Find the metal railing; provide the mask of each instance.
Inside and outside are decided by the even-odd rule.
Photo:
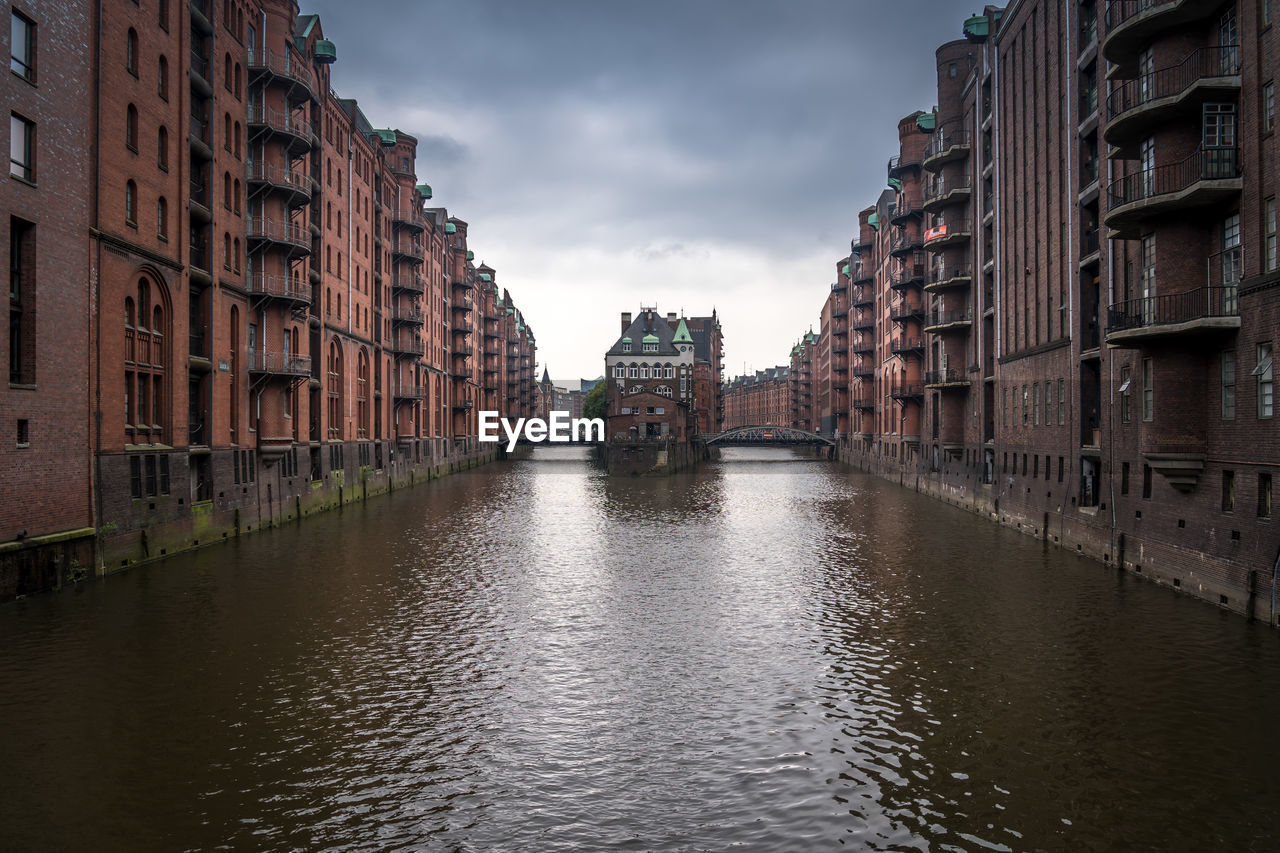
[[[406,341],[397,341],[393,340],[388,347],[394,353],[402,354],[423,355],[425,351],[424,345],[420,340],[413,339]]]
[[[1106,11],[1106,20],[1108,32],[1133,16],[1151,9],[1177,2],[1180,0],[1108,0]]]
[[[958,383],[969,383],[968,377],[963,370],[956,368],[928,370],[925,375],[925,385],[932,385]]]
[[[424,322],[424,314],[422,310],[416,307],[407,307],[397,306],[392,313],[392,320],[399,322],[420,323]]]
[[[309,249],[311,245],[311,236],[306,227],[298,223],[274,220],[263,217],[249,217],[247,225],[247,234],[252,239],[268,240],[289,244],[303,248]]]
[[[898,253],[912,250],[921,245],[922,239],[920,234],[914,229],[903,229],[901,233],[895,236],[892,241],[890,249],[891,253]]]
[[[406,237],[402,238],[398,237],[392,244],[392,253],[419,260],[424,259],[424,251],[420,243]]]
[[[890,307],[890,319],[894,321],[901,321],[919,317],[923,315],[924,311],[922,304],[913,300],[903,300]]]
[[[266,71],[278,77],[282,77],[303,85],[309,90],[312,85],[311,76],[305,63],[300,59],[295,61],[288,51],[280,53],[268,49],[263,45],[254,50],[250,51],[247,62],[250,71]]]
[[[308,376],[310,372],[311,362],[310,358],[283,353],[248,350],[248,368],[250,372],[297,376]]]
[[[1111,118],[1154,100],[1180,95],[1201,79],[1240,75],[1240,50],[1236,44],[1195,49],[1179,64],[1160,69],[1126,82],[1112,91],[1108,98],[1108,113]]]
[[[965,219],[956,219],[937,223],[926,229],[923,236],[926,245],[932,243],[959,236],[967,236],[971,231],[969,220]]]
[[[923,157],[926,160],[957,147],[966,147],[970,145],[970,133],[959,120],[947,123],[935,130],[926,146]]]
[[[305,173],[283,167],[261,162],[251,162],[246,171],[247,179],[252,182],[262,182],[291,189],[305,194],[309,197],[311,193],[311,184],[310,179]]]
[[[929,268],[927,279],[927,284],[932,285],[960,278],[972,278],[972,266],[967,263],[957,263],[955,264],[937,264]]]
[[[296,279],[282,275],[257,272],[248,277],[246,284],[248,292],[252,295],[288,299],[296,301],[310,302],[312,297],[311,287],[309,283],[301,279]]]
[[[426,397],[426,386],[408,385],[397,384],[394,388],[393,393],[393,397],[404,399],[422,399]]]
[[[392,278],[392,285],[393,289],[401,290],[419,293],[424,292],[425,286],[423,280],[420,276],[413,274],[397,272]]]
[[[1108,331],[1119,331],[1163,325],[1178,324],[1211,317],[1232,317],[1239,316],[1238,286],[1234,285],[1218,286],[1207,286],[1180,293],[1143,297],[1113,304],[1108,308]]]
[[[942,175],[938,175],[928,182],[924,195],[924,203],[927,204],[958,190],[972,190],[972,178],[968,173],[948,178]]]
[[[314,126],[310,120],[281,110],[277,110],[263,104],[259,104],[248,112],[248,124],[268,127],[274,131],[285,133],[311,140],[315,135]]]
[[[924,350],[924,342],[922,338],[912,337],[897,337],[890,340],[890,352],[897,353],[919,351]]]
[[[917,382],[895,382],[888,385],[890,396],[897,398],[914,397],[918,397],[923,396],[923,386]]]
[[[972,321],[972,312],[970,306],[960,309],[946,310],[935,306],[929,310],[925,324],[926,328],[941,326]]]
[[[1130,174],[1111,182],[1108,188],[1109,203],[1112,209],[1124,205],[1163,195],[1181,192],[1199,181],[1234,179],[1240,176],[1238,147],[1201,149],[1179,163],[1162,165]]]

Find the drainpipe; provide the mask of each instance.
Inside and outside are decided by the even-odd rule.
[[[95,533],[96,573],[105,573],[105,563],[101,526],[103,514],[101,481],[102,421],[101,384],[102,346],[100,333],[94,335],[94,324],[101,317],[102,303],[100,275],[101,263],[101,239],[94,237],[91,257],[90,284],[94,306],[94,316],[89,318],[89,329],[94,341],[95,357],[91,371],[94,383],[92,464],[89,488]],[[92,223],[95,231],[99,223],[100,192],[101,84],[102,1],[97,0],[94,7],[94,46],[91,58],[94,80],[94,90],[91,108],[93,129],[90,188],[91,197]]]

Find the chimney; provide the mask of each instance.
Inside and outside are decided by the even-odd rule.
[[[622,333],[625,334],[625,333],[632,323],[632,314],[629,312],[621,312],[621,323]]]
[[[677,324],[677,314],[674,312],[669,312],[667,315],[667,320],[670,325],[674,328]]]

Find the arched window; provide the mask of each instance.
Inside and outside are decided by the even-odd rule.
[[[136,185],[133,180],[128,180],[126,184],[125,207],[125,215],[127,223],[136,227],[136,200],[137,190]]]
[[[157,235],[160,239],[167,240],[168,236],[167,222],[168,218],[167,203],[165,197],[160,197],[157,201]]]
[[[158,94],[161,99],[165,101],[169,101],[169,74],[167,58],[162,55],[158,59]],[[162,9],[168,4],[162,0]]]
[[[128,72],[136,77],[138,74],[138,36],[136,30],[130,28],[127,33],[126,48],[126,68]]]
[[[229,113],[224,113],[224,148],[228,151],[232,151],[232,121]]]
[[[169,7],[169,0],[158,0],[158,22],[160,27],[167,32],[169,29],[170,14]]]
[[[127,106],[125,136],[126,145],[131,150],[137,152],[138,111],[132,103]]]
[[[229,171],[224,174],[224,185],[223,192],[224,208],[230,211],[232,200],[232,181]]]
[[[233,86],[233,69],[231,55],[227,52],[224,57],[224,88],[230,91]]]
[[[327,432],[329,440],[339,440],[343,438],[342,410],[342,397],[343,369],[341,347],[335,339],[330,345],[327,376],[328,382],[327,396],[328,400],[328,428]]]
[[[165,345],[166,327],[165,311],[160,299],[151,304],[151,285],[145,277],[138,280],[136,302],[133,297],[125,297],[125,342],[123,403],[126,440],[131,443],[149,443],[160,441],[163,435],[166,415],[163,405],[165,398],[165,371],[168,358]]]
[[[368,399],[369,365],[368,356],[365,350],[361,349],[358,362],[356,394],[358,418],[358,438],[367,438],[369,434],[369,406]]]
[[[229,270],[232,268],[232,247],[231,238],[229,233],[224,233],[224,250],[223,267]]]
[[[168,172],[168,135],[166,127],[160,126],[157,131],[157,164],[160,169]]]

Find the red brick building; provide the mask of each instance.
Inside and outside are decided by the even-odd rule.
[[[1270,596],[1280,545],[1272,508],[1273,479],[1280,462],[1274,415],[1273,354],[1280,312],[1276,233],[1277,155],[1274,80],[1279,52],[1268,2],[1189,3],[1129,0],[1059,4],[1027,0],[965,20],[964,37],[937,49],[938,107],[899,121],[899,151],[888,163],[889,190],[860,214],[846,277],[838,277],[831,292],[847,293],[850,319],[850,437],[841,444],[842,458],[897,480],[907,474],[923,490],[1240,612],[1272,619]],[[840,417],[840,408],[824,389],[840,386],[837,355],[810,335],[792,354],[792,408],[797,419]],[[829,297],[821,312],[823,333],[841,328]]]
[[[769,425],[790,427],[792,411],[790,401],[790,367],[778,366],[749,375],[737,377],[726,383],[723,395],[725,404],[724,430],[745,426]]]
[[[634,316],[629,312],[621,313],[621,335],[607,352],[605,380],[608,384],[607,398],[606,435],[609,439],[638,440],[669,438],[682,442],[699,434],[699,409],[706,416],[714,407],[715,395],[709,391],[705,373],[700,383],[696,376],[696,343],[686,319],[671,313],[664,318],[649,306]]]
[[[7,212],[2,252],[11,275],[5,328],[9,383],[0,389],[0,465],[7,474],[0,486],[0,600],[46,588],[92,567],[94,512],[88,384],[91,349],[88,319],[98,291],[88,278],[90,251],[85,232],[94,198],[85,177],[91,173],[95,155],[88,143],[92,127],[90,52],[84,48],[93,40],[93,20],[89,6],[16,2],[0,2],[10,35],[11,73],[0,79],[0,98],[7,106],[10,167],[0,186],[0,206]]]
[[[187,4],[144,0],[94,6],[78,18],[74,5],[43,22],[22,9],[8,9],[15,32],[33,32],[29,74],[11,76],[12,128],[22,128],[32,159],[6,181],[15,284],[10,304],[11,387],[2,398],[21,434],[13,467],[50,468],[50,503],[51,513],[13,512],[0,543],[24,552],[34,536],[97,528],[97,563],[107,570],[290,518],[466,464],[490,452],[476,443],[478,406],[513,414],[533,412],[535,337],[490,268],[474,261],[464,222],[426,204],[433,190],[416,178],[416,139],[400,131],[374,128],[354,101],[335,96],[329,76],[338,51],[315,15],[301,15],[289,0],[195,0]],[[19,580],[0,582],[0,597],[28,588]],[[41,343],[52,331],[45,320],[58,322],[58,347]],[[60,280],[57,294],[41,297],[43,281]],[[41,206],[60,211],[56,224],[39,214]],[[38,251],[47,234],[59,250]],[[37,380],[47,370],[59,387]],[[59,132],[37,133],[42,121]]]

